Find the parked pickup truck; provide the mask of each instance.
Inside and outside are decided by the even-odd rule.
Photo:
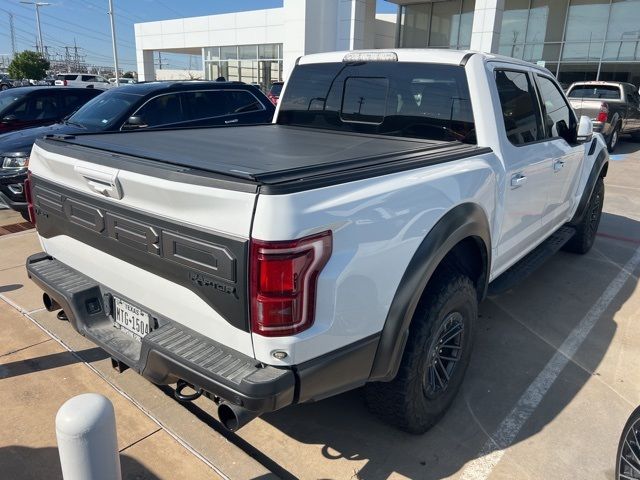
[[[602,133],[605,137],[610,154],[616,148],[620,134],[631,134],[635,139],[640,140],[640,95],[636,86],[630,83],[614,82],[591,81],[574,83],[566,91],[571,104],[578,115],[586,115],[593,119],[594,131]]]
[[[156,384],[177,384],[176,396],[185,401],[204,393],[216,401],[221,423],[234,431],[259,414],[364,386],[368,405],[383,419],[409,432],[423,433],[442,416],[462,383],[478,322],[477,308],[487,293],[505,290],[561,247],[583,254],[592,246],[601,215],[608,156],[602,135],[593,135],[590,118],[577,119],[557,82],[546,69],[510,58],[467,52],[435,50],[388,50],[317,54],[300,58],[283,91],[273,125],[75,135],[38,139],[30,157],[29,205],[44,251],[27,259],[28,275],[45,291],[44,302],[49,310],[63,309],[74,328],[108,352],[119,367],[129,366]]]

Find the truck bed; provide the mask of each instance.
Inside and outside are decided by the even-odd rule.
[[[87,156],[91,150],[105,152],[134,159],[138,158],[210,173],[255,184],[266,194],[269,188],[288,191],[309,188],[309,182],[319,186],[364,178],[489,152],[489,149],[453,141],[447,142],[374,135],[347,133],[325,130],[277,125],[261,125],[220,128],[200,128],[89,134],[47,138],[37,143],[47,150],[57,150],[65,144],[81,148]],[[84,158],[80,151],[74,155],[67,151],[72,156]]]

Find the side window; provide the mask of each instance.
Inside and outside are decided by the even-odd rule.
[[[528,74],[524,72],[505,70],[495,70],[495,77],[507,136],[511,143],[517,146],[537,141],[543,139],[543,131],[536,94]]]
[[[538,75],[537,77],[543,109],[543,116],[546,133],[546,138],[555,138],[559,137],[566,138],[569,129],[573,123],[573,115],[569,106],[554,81],[546,77]]]
[[[16,116],[20,121],[49,120],[55,119],[59,116],[58,109],[58,98],[54,95],[35,95],[29,97],[15,108],[11,114]]]
[[[180,122],[186,120],[181,104],[180,94],[174,93],[157,97],[151,100],[137,111],[134,116],[142,117],[143,123],[151,127]]]
[[[240,113],[246,113],[261,110],[263,109],[262,104],[258,101],[254,95],[246,91],[231,91],[229,97],[229,114]]]
[[[83,82],[93,82],[97,81],[95,76],[91,75],[83,75],[82,74],[81,79]]]
[[[228,99],[228,95],[223,91],[215,90],[203,91],[185,92],[181,94],[182,99],[185,111],[189,113],[186,116],[185,120],[196,120],[203,119],[225,115],[229,112]]]

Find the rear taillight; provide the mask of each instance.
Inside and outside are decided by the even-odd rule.
[[[608,121],[609,108],[607,103],[603,102],[602,104],[601,102],[600,110],[596,118],[598,122],[606,123],[607,119]]]
[[[34,209],[32,190],[32,184],[31,173],[29,170],[27,173],[27,178],[24,183],[24,192],[28,207],[28,213],[30,222],[35,225],[36,221],[35,208]]]
[[[63,86],[67,86],[68,85],[67,80],[63,80]]]
[[[314,323],[317,280],[320,273],[330,258],[332,250],[332,233],[329,231],[294,241],[278,241],[272,242],[257,240],[251,240],[250,279],[251,313],[252,332],[265,336],[283,336],[296,334],[310,327]]]

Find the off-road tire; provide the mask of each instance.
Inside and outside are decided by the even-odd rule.
[[[614,127],[614,128],[606,143],[607,145],[607,149],[609,153],[613,153],[617,146],[619,142],[620,130],[620,126],[619,124]]]
[[[631,478],[636,478],[640,479],[640,463],[636,461],[640,453],[640,445],[637,443],[640,438],[640,406],[633,411],[622,431],[618,447],[616,458],[616,467],[615,480],[621,480]],[[626,457],[626,462],[622,457]]]
[[[364,391],[365,399],[370,410],[384,421],[410,433],[421,434],[430,429],[444,414],[452,402],[462,382],[470,357],[478,306],[477,294],[473,282],[467,277],[454,272],[445,272],[430,282],[418,306],[410,327],[409,336],[398,373],[392,381],[366,384]],[[430,391],[428,385],[429,364],[442,329],[457,314],[461,315],[463,328],[460,343],[461,347],[459,357],[451,371],[447,386],[438,392]]]
[[[579,254],[585,254],[592,248],[600,221],[604,201],[605,189],[603,178],[601,176],[597,181],[594,189],[592,193],[585,213],[579,224],[576,227],[576,232],[572,238],[563,246],[563,250]]]

